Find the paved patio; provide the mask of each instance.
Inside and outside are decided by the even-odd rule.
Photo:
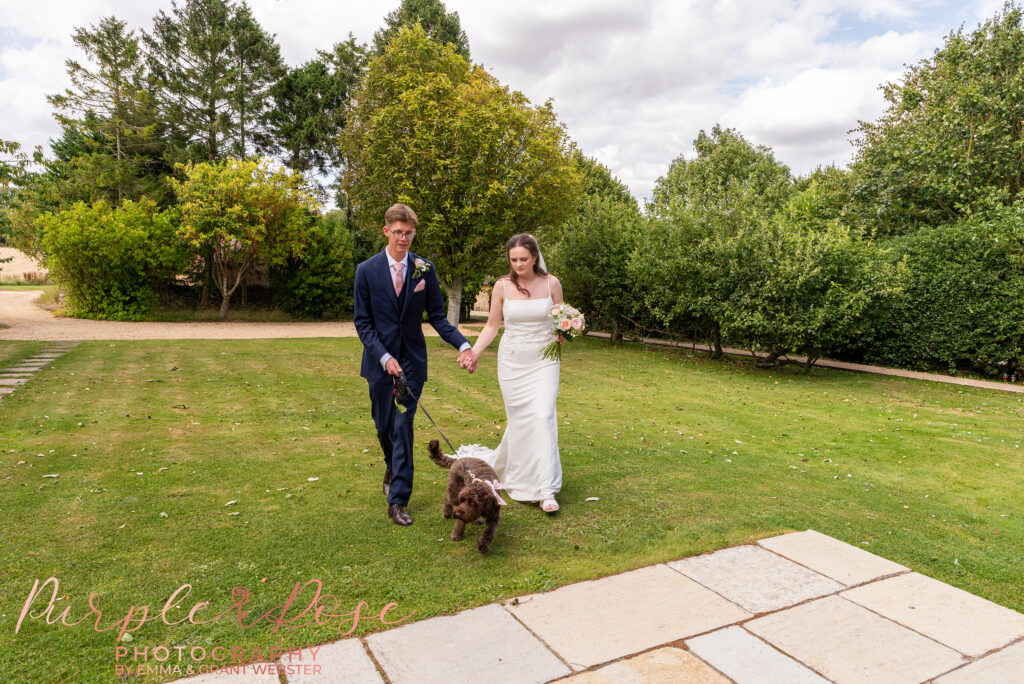
[[[552,590],[410,624],[360,638],[349,638],[278,661],[280,672],[211,673],[184,680],[191,684],[294,683],[401,684],[499,684],[560,681],[569,684],[674,683],[804,684],[830,682],[972,684],[1024,682],[1024,615],[925,576],[859,548],[809,530]]]

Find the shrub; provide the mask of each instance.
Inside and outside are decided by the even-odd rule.
[[[47,214],[39,219],[51,274],[64,291],[67,299],[67,313],[72,316],[121,320],[140,320],[157,302],[158,290],[186,266],[187,254],[186,246],[176,237],[175,213],[158,211],[155,203],[149,200],[139,200],[113,208],[103,200],[91,206],[79,202],[67,210],[54,214]]]
[[[281,266],[271,270],[271,283],[275,300],[284,311],[296,317],[322,318],[326,313],[338,314],[351,308],[355,265],[353,236],[342,212],[336,211],[319,218],[311,231],[309,240],[300,256],[290,258]]]
[[[565,300],[582,311],[587,318],[588,326],[610,331],[614,342],[620,342],[623,330],[631,327],[627,318],[634,306],[635,291],[628,269],[630,256],[635,248],[642,220],[634,204],[599,195],[584,199],[578,213],[571,218],[563,228],[564,235],[549,259],[551,268],[562,284]]]
[[[893,259],[906,258],[912,277],[904,293],[876,313],[873,328],[849,351],[868,362],[923,370],[939,368],[951,372],[966,370],[999,376],[1005,370],[1019,371],[1024,369],[1024,269],[1021,240],[1024,235],[1024,207],[1018,207],[1000,210],[986,218],[974,218],[943,226],[921,228],[914,233],[891,240]]]

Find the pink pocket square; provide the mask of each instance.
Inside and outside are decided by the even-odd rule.
[[[425,280],[421,280],[415,287],[413,291],[415,293],[425,289]]]

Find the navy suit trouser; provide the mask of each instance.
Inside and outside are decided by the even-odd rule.
[[[406,506],[411,495],[414,471],[413,454],[413,423],[418,400],[422,387],[410,379],[409,386],[412,397],[408,396],[398,401],[407,409],[404,413],[399,411],[395,405],[394,386],[390,374],[381,381],[369,383],[372,416],[377,430],[377,434],[384,456],[386,466],[392,470],[392,478],[389,495],[387,500],[389,504],[399,504]]]

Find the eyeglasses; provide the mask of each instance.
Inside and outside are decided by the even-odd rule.
[[[411,240],[415,235],[417,231],[404,232],[406,231],[399,231],[388,229],[389,233],[397,239],[400,240]]]

